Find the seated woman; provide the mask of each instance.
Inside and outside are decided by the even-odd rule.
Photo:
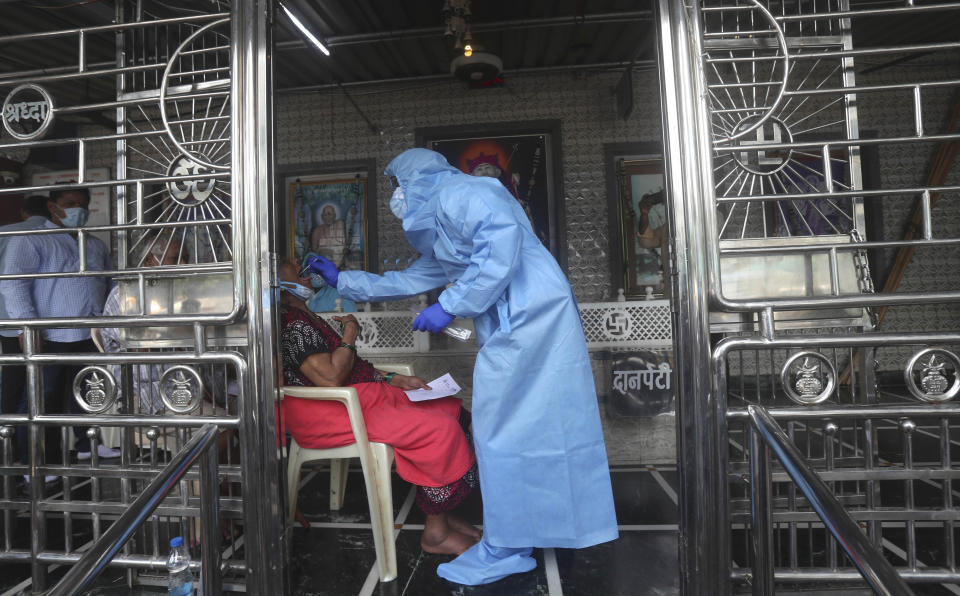
[[[354,386],[359,396],[369,440],[389,444],[394,448],[397,473],[405,480],[417,486],[416,502],[427,516],[420,546],[429,553],[460,554],[480,539],[480,531],[452,513],[477,484],[475,456],[460,423],[470,420],[459,399],[451,397],[421,402],[411,402],[403,391],[428,387],[423,380],[416,377],[383,373],[355,354],[355,343],[361,327],[353,315],[333,318],[343,323],[343,337],[339,336],[327,323],[313,314],[304,302],[312,295],[309,276],[299,278],[297,262],[290,260],[281,263],[278,274],[283,289],[280,308],[282,360],[285,384],[301,386]],[[299,445],[305,448],[332,448],[350,444],[354,440],[345,408],[340,403],[286,397],[283,403],[283,422]]]

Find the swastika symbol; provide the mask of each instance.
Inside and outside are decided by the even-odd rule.
[[[751,150],[751,146],[756,145],[788,143],[792,142],[792,135],[788,127],[783,122],[776,118],[771,118],[753,132],[756,140],[745,140],[740,143],[744,150],[733,154],[734,159],[741,168],[758,175],[771,175],[781,170],[786,166],[792,155],[792,150]],[[752,115],[744,119],[736,128],[741,130],[753,125],[758,116]]]
[[[608,338],[620,338],[629,335],[632,327],[632,322],[630,317],[627,313],[619,311],[611,311],[605,315],[602,325],[604,333]]]

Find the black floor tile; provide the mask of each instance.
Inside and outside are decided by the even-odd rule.
[[[297,596],[338,596],[358,593],[375,564],[372,534],[369,530],[349,530],[330,528],[294,529],[291,545],[291,593]],[[431,596],[435,595],[482,596],[547,596],[548,591],[541,552],[534,551],[539,565],[535,571],[510,577],[491,585],[472,587],[453,584],[437,576],[436,569],[439,564],[453,560],[452,556],[425,554],[419,546],[420,532],[416,530],[402,530],[396,540],[398,577],[395,581],[378,584],[373,594],[381,596]]]
[[[319,468],[316,473],[300,490],[298,498],[298,506],[309,521],[324,522],[359,523],[370,523],[369,510],[362,472],[359,468],[350,468],[343,503],[340,510],[334,511],[329,508],[330,473],[329,468]],[[394,472],[392,488],[393,511],[397,513],[407,497],[411,485],[401,479]],[[302,480],[307,474],[306,469],[301,475]]]
[[[556,556],[564,595],[603,596],[634,596],[640,594],[654,596],[679,595],[678,550],[677,532],[622,532],[618,540],[580,550],[556,549]]]
[[[0,565],[0,591],[5,592],[25,579],[31,576],[31,566],[27,564],[4,563]]]
[[[436,569],[439,564],[453,560],[453,556],[432,555],[423,552],[419,545],[419,532],[405,530],[400,532],[397,542],[398,562],[398,580],[389,584],[380,584],[374,594],[381,596],[547,596],[549,592],[544,568],[542,552],[536,549],[533,554],[537,560],[537,568],[527,573],[514,575],[492,584],[481,586],[465,586],[449,582],[437,576]]]
[[[628,587],[637,587],[638,570],[649,578],[643,583],[665,591],[650,594],[672,594],[676,580],[676,536],[674,532],[658,533],[624,531],[618,541],[589,549],[556,551],[561,575],[567,594],[602,595],[630,594]],[[308,531],[297,527],[293,533],[291,574],[294,594],[323,596],[358,592],[375,564],[372,534],[369,529],[312,528]],[[378,585],[374,593],[383,596],[433,595],[482,596],[531,596],[548,594],[542,551],[535,550],[539,568],[529,573],[511,577],[487,586],[469,587],[452,584],[436,576],[436,567],[454,557],[426,554],[420,549],[420,529],[403,529],[397,537],[398,580]],[[620,524],[677,524],[677,507],[653,476],[648,471],[623,471],[611,475]],[[323,469],[300,490],[300,508],[311,521],[365,523],[370,520],[360,470],[351,470],[343,507],[338,513],[329,511],[329,470]],[[458,513],[473,524],[482,524],[482,497],[478,489],[458,508]],[[410,486],[394,474],[394,511],[396,515],[409,493]],[[423,524],[425,515],[415,505],[405,519],[405,524]],[[676,471],[664,471],[663,477],[670,486],[676,487]]]
[[[290,565],[291,593],[300,596],[339,596],[355,594],[359,591],[375,561],[372,532],[368,530],[321,528],[306,529],[294,527],[290,546],[291,558]]]
[[[622,525],[655,524],[674,524],[678,522],[678,513],[677,506],[649,472],[620,472],[611,475],[618,523]]]
[[[669,486],[671,486],[675,492],[679,492],[679,481],[678,472],[675,470],[658,470],[659,474],[665,479]]]

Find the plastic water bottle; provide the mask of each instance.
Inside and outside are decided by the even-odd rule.
[[[171,549],[166,565],[169,572],[168,583],[168,592],[169,596],[191,596],[193,593],[194,579],[189,567],[190,563],[190,558],[189,553],[183,545],[183,537],[174,537],[170,542]]]

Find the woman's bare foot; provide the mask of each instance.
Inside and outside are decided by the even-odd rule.
[[[438,542],[431,542],[428,537],[425,531],[421,538],[421,547],[426,552],[434,554],[460,555],[465,551],[478,542],[478,539],[466,535],[454,530],[450,529],[444,538]]]
[[[447,518],[448,523],[452,529],[466,535],[479,540],[482,538],[482,531],[458,516],[454,514],[450,513]]]
[[[460,555],[480,539],[456,530],[451,523],[455,517],[447,513],[427,515],[423,533],[421,537],[421,546],[427,553]]]

